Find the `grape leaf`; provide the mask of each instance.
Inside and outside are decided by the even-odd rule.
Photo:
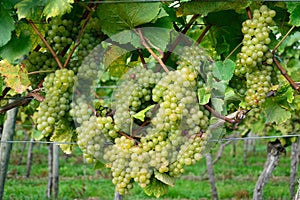
[[[159,173],[159,172],[155,170],[154,173],[154,177],[163,183],[173,187],[175,182],[175,181],[174,177],[172,177],[165,173]]]
[[[65,142],[66,144],[59,144],[60,147],[63,152],[67,154],[71,154],[75,145],[73,144],[68,144],[66,143],[70,143],[75,142],[75,137],[74,130],[70,129],[62,131],[56,129],[50,139],[50,141],[57,142],[61,142],[61,143]]]
[[[198,91],[198,95],[199,103],[200,105],[204,105],[208,103],[210,99],[211,95],[211,93],[206,93],[206,92],[205,88],[199,88]]]
[[[242,41],[243,35],[241,31],[242,25],[242,23],[246,16],[237,13],[232,10],[226,10],[222,11],[210,13],[204,19],[205,23],[208,24],[212,25],[211,29],[210,30],[214,35],[216,39],[214,46],[218,54],[221,55],[221,59],[223,59]],[[235,58],[236,54],[238,51],[234,51],[236,52],[230,57]],[[234,21],[236,23],[231,23]]]
[[[152,194],[157,198],[158,198],[163,195],[167,193],[168,191],[168,185],[167,185],[164,183],[160,181],[153,177],[150,179],[150,183],[144,188],[143,189],[145,193],[149,196],[153,195]]]
[[[220,80],[224,81],[228,81],[231,80],[232,77],[235,69],[235,62],[229,59],[227,59],[223,62],[219,61],[215,63],[215,67],[213,69],[213,75]]]
[[[299,2],[287,2],[287,5],[288,11],[290,14],[290,19],[289,23],[296,26],[300,26],[300,17],[299,19],[300,13],[300,6]]]
[[[35,17],[36,17],[37,13],[40,13],[40,8],[45,6],[47,1],[43,0],[22,0],[22,1],[18,3],[15,5],[15,9],[17,9],[16,14],[17,12],[18,18],[19,20],[24,18],[31,19]]]
[[[34,139],[39,141],[40,140],[44,138],[44,134],[42,133],[43,132],[36,129],[33,129],[32,136]]]
[[[289,119],[291,118],[291,112],[283,108],[282,107],[278,102],[276,102],[274,98],[269,98],[264,102],[263,106],[264,110],[263,108],[266,118],[266,123],[270,123],[274,122],[278,124],[284,122]]]
[[[245,9],[249,5],[250,1],[246,1],[242,0],[243,1],[227,1],[229,2],[223,1],[192,1],[185,3],[181,4],[177,12],[177,16],[184,16],[188,15],[199,14],[203,16],[207,16],[208,13],[215,12],[223,10],[227,10],[234,9],[238,11],[241,10]],[[223,19],[219,21],[221,21],[224,19],[222,18]]]
[[[101,170],[105,168],[105,164],[101,163],[103,162],[97,161],[96,162],[94,166],[94,169],[99,169],[97,170],[101,169]]]
[[[15,4],[19,2],[21,0],[8,0],[10,1],[6,0],[0,0],[0,4],[4,6],[4,8],[9,9],[14,9],[12,8],[16,5]]]
[[[148,111],[156,105],[152,105],[150,106],[149,106],[141,111],[133,115],[133,117],[142,121],[143,123],[145,116],[146,112]]]
[[[48,20],[48,18],[59,16],[61,16],[65,14],[70,12],[72,8],[72,4],[74,3],[74,0],[49,0],[43,11],[43,13],[46,17],[46,20]]]
[[[159,13],[161,8],[161,3],[129,3],[107,4],[99,4],[97,11],[96,11],[102,25],[102,31],[109,36],[113,35],[124,30],[128,30],[133,29],[138,26],[143,24],[148,23],[155,19]]]
[[[4,9],[2,5],[0,4],[0,39],[0,47],[4,46],[11,38],[11,33],[15,28],[14,20],[13,19],[10,15],[8,11]]]
[[[0,74],[5,77],[5,80],[7,87],[11,87],[14,91],[18,93],[22,93],[30,86],[30,82],[28,78],[28,73],[25,68],[24,68],[17,66],[10,65],[8,61],[7,63],[7,60],[3,60],[1,61],[0,62]]]
[[[0,56],[6,59],[10,62],[12,62],[20,58],[24,55],[28,53],[31,49],[31,41],[30,36],[26,31],[22,31],[24,32],[21,32],[20,36],[18,37],[14,35],[10,41],[4,46],[1,48],[0,49]]]
[[[115,45],[111,46],[110,46],[104,55],[103,60],[105,70],[108,70],[110,75],[114,77],[119,77],[123,75],[128,69],[128,67],[126,63],[128,56],[128,51]]]

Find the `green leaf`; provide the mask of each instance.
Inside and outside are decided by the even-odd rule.
[[[98,5],[97,14],[100,20],[102,27],[102,31],[109,36],[113,35],[124,30],[128,30],[133,29],[138,26],[144,24],[148,23],[155,19],[160,12],[161,7],[161,3],[129,3],[105,4],[106,3]]]
[[[0,5],[0,40],[0,47],[1,47],[8,43],[8,42],[11,38],[11,33],[15,28],[14,20],[13,19],[10,15],[8,11],[3,8],[1,4]]]
[[[207,16],[208,13],[217,12],[217,11],[234,9],[238,11],[245,9],[249,5],[250,1],[190,1],[192,2],[182,3],[177,12],[177,16],[184,16],[188,15],[199,14],[203,16]],[[223,19],[219,21],[221,21],[224,19],[222,18]]]
[[[232,10],[224,10],[222,11],[210,13],[204,19],[205,24],[209,24],[212,25],[210,32],[212,32],[216,41],[214,41],[214,47],[218,54],[221,55],[221,59],[224,59],[233,49],[239,45],[243,38],[243,35],[241,31],[242,26],[242,22],[243,22],[246,16],[247,15],[243,15],[239,14]],[[235,59],[238,52],[239,51],[234,51],[237,53],[235,53],[230,57]],[[234,21],[236,23],[231,23]]]
[[[274,122],[278,124],[286,121],[291,118],[291,112],[281,107],[275,100],[275,98],[269,98],[264,102],[263,106],[266,118],[266,123],[270,123]]]
[[[172,177],[165,173],[159,173],[159,172],[155,170],[154,173],[154,177],[163,183],[173,187],[175,182],[175,181],[174,177]]]
[[[289,23],[296,26],[300,26],[300,6],[299,2],[287,2],[287,5],[288,11],[290,14],[290,19]]]
[[[143,123],[145,116],[146,112],[148,111],[156,105],[152,105],[150,106],[149,106],[141,111],[133,115],[133,117],[142,121]]]
[[[215,65],[213,69],[213,75],[220,80],[224,81],[228,81],[231,80],[232,77],[235,69],[235,62],[229,59],[227,59],[223,62],[219,61],[215,63]]]
[[[28,78],[28,74],[25,68],[20,67],[11,65],[7,60],[4,60],[0,61],[0,74],[5,77],[5,80],[7,87],[11,87],[14,91],[18,93],[22,93],[30,86],[30,82]]]
[[[145,193],[149,196],[153,195],[157,198],[158,198],[163,195],[167,193],[168,191],[168,185],[167,185],[164,183],[160,181],[153,177],[150,179],[150,183],[144,188],[143,189]]]
[[[43,132],[36,129],[33,129],[32,136],[34,139],[38,141],[44,138],[44,134],[42,133]]]
[[[19,2],[21,1],[19,0],[0,0],[0,4],[1,4],[5,7],[3,8],[9,9],[13,9],[15,5]]]
[[[94,169],[105,169],[105,164],[99,161],[96,161],[95,166],[94,164]]]
[[[198,91],[198,95],[199,103],[200,105],[204,105],[208,103],[210,99],[211,95],[211,93],[207,93],[205,88],[201,87],[203,88],[199,88]]]
[[[32,47],[31,45],[33,44],[31,42],[30,35],[25,31],[20,33],[22,34],[18,37],[14,35],[12,38],[4,47],[0,48],[0,55],[1,57],[6,59],[10,62],[12,62],[20,58],[26,54],[30,51]]]
[[[36,15],[40,15],[41,6],[42,7],[44,7],[46,5],[47,1],[43,0],[22,0],[22,1],[15,5],[15,9],[17,9],[17,11],[18,19],[20,20],[24,18],[31,19],[36,17]]]
[[[224,109],[225,103],[223,99],[219,98],[211,98],[212,107],[213,107],[215,111],[221,114],[222,114],[222,113]]]
[[[67,13],[71,12],[72,7],[71,3],[72,5],[74,2],[74,0],[50,0],[43,10],[43,14],[46,16],[46,20],[48,20],[48,18],[59,16],[61,16]]]

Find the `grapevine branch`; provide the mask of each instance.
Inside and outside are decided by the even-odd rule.
[[[276,52],[278,48],[283,42],[295,27],[296,26],[292,26],[290,29],[281,40],[274,48],[272,51],[273,56],[273,60],[275,64],[280,71],[281,73],[290,84],[295,90],[300,91],[300,86],[292,80],[292,79],[287,73],[284,68],[280,65],[279,61],[277,60],[275,56],[275,52]]]
[[[140,29],[137,29],[137,31],[141,40],[142,45],[145,46],[145,47],[149,52],[159,63],[163,68],[167,74],[168,72],[169,74],[169,70],[168,69],[162,60],[162,59],[157,56],[152,50],[147,43]]]
[[[13,102],[7,104],[1,107],[0,108],[0,113],[4,113],[9,110],[16,107],[20,106],[24,106],[28,105],[33,98],[39,101],[43,101],[44,99],[44,97],[40,96],[37,92],[40,90],[38,89],[30,92],[24,97],[20,98],[20,99]]]
[[[137,53],[138,53],[141,61],[145,69],[147,69],[147,67],[144,57],[142,53],[142,50],[141,49],[137,49]]]
[[[91,10],[87,17],[78,35],[74,45],[69,54],[68,55],[68,56],[65,62],[63,67],[66,68],[69,63],[74,52],[80,43],[80,40],[87,25],[90,19],[94,12],[92,11]]]
[[[204,107],[215,116],[218,118],[230,123],[235,124],[233,123],[237,123],[237,121],[233,119],[226,117],[222,115],[217,112],[211,107],[207,104],[205,104]]]
[[[251,21],[252,17],[251,11],[250,7],[247,7],[246,9],[248,16],[248,17]]]
[[[204,30],[201,34],[197,40],[195,44],[198,45],[199,45],[202,40],[206,34],[212,26],[213,25],[207,25]]]
[[[26,21],[29,23],[36,33],[38,35],[45,45],[50,52],[57,63],[60,69],[64,68],[63,67],[57,55],[49,44],[38,29],[37,28],[33,22],[34,21],[28,20]]]
[[[182,37],[181,33],[176,39],[175,41],[168,51],[166,52],[164,57],[162,59],[164,63],[167,59],[168,59],[171,54],[182,38]],[[195,21],[200,15],[199,14],[195,14],[195,16],[194,14],[188,23],[185,27],[181,32],[182,34],[186,34],[187,32]]]

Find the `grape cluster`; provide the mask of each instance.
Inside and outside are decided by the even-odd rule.
[[[48,27],[46,30],[45,38],[49,44],[53,49],[56,53],[61,53],[64,49],[65,48],[72,44],[73,40],[74,42],[79,32],[78,26],[79,27],[74,20],[65,19],[57,18],[52,18],[50,22]],[[40,46],[44,47],[46,45],[45,44],[41,42]]]
[[[83,152],[84,156],[84,157],[88,163],[91,163],[96,160],[101,161],[103,161],[104,147],[105,147],[110,144],[111,144],[111,138],[115,138],[118,136],[117,132],[118,130],[116,126],[114,126],[112,117],[107,116],[109,117],[100,117],[92,116],[87,120],[83,121],[82,123],[76,130],[78,133],[78,139],[77,143]]]
[[[272,84],[272,77],[274,70],[272,66],[273,62],[273,56],[268,47],[271,41],[269,36],[270,32],[270,28],[269,27],[273,22],[272,18],[275,16],[276,12],[270,9],[267,6],[263,5],[258,9],[253,10],[253,18],[245,21],[242,25],[242,32],[244,35],[243,42],[242,40],[243,45],[240,52],[237,56],[237,63],[236,67],[235,74],[240,79],[246,79],[246,85],[247,89],[245,95],[246,108],[251,109],[259,107],[265,100],[267,92]]]
[[[246,92],[245,100],[249,108],[253,108],[257,107],[263,103],[265,101],[266,95],[270,89],[272,83],[271,82],[271,77],[273,69],[273,67],[267,65],[263,65],[259,68],[261,69],[256,70],[251,73],[247,73],[246,76],[247,91]]]
[[[200,71],[208,70],[210,65],[204,65],[202,61],[207,56],[198,56],[197,65],[192,66],[190,61],[196,61],[188,56],[189,61],[180,60],[177,70],[166,73],[154,72],[141,66],[133,67],[125,73],[113,95],[114,99],[112,117],[102,114],[94,117],[93,110],[84,101],[92,102],[88,97],[82,96],[76,99],[72,105],[71,114],[80,125],[77,129],[79,146],[82,150],[87,161],[104,161],[111,170],[113,178],[112,182],[116,185],[116,189],[119,193],[124,194],[133,187],[133,181],[143,188],[149,185],[155,173],[166,174],[172,176],[178,176],[184,172],[184,167],[193,164],[202,158],[202,152],[205,147],[208,136],[206,132],[209,124],[210,113],[199,105],[197,90],[199,86]],[[78,75],[82,81],[92,77],[92,72],[100,69],[100,74],[104,72],[100,65],[101,61],[93,57],[93,51],[88,59],[90,67],[84,63],[79,69]],[[153,106],[145,114],[145,121],[132,117],[150,106]],[[185,48],[185,51],[191,51],[204,52],[197,47]],[[79,89],[85,87],[79,83]],[[185,52],[183,57],[189,55]],[[193,56],[198,55],[194,52]]]
[[[155,73],[140,66],[130,69],[125,75],[120,84],[118,88],[114,94],[114,99],[116,99],[115,106],[116,111],[114,116],[115,124],[126,133],[130,134],[129,133],[131,124],[132,116],[139,111],[144,109],[152,103],[152,90],[163,74],[159,73]]]
[[[250,73],[263,63],[270,66],[273,62],[272,58],[272,54],[269,50],[268,43],[269,45],[271,41],[269,36],[270,30],[269,26],[273,23],[272,19],[276,14],[275,10],[270,10],[267,6],[263,5],[258,9],[253,10],[253,18],[245,21],[242,25],[242,32],[244,35],[243,42],[242,40],[243,45],[241,51],[238,55],[238,60],[235,73],[238,76],[242,76],[246,74],[246,73]]]
[[[77,72],[78,68],[87,60],[85,58],[89,55],[96,46],[99,45],[102,40],[103,36],[100,25],[99,19],[94,17],[89,20],[89,21],[81,38],[79,45],[78,44],[76,55],[77,57],[73,64],[72,69]]]
[[[43,83],[43,86],[45,90],[46,94],[44,101],[40,104],[40,108],[37,114],[37,129],[40,130],[45,137],[50,136],[52,132],[56,131],[60,131],[67,130],[71,125],[73,121],[70,115],[69,116],[70,104],[72,99],[73,87],[75,79],[74,71],[65,69],[60,69],[62,70],[58,70],[54,73],[49,74],[45,79]]]
[[[51,54],[47,52],[34,51],[30,53],[26,60],[23,61],[23,63],[29,73],[32,72],[37,72],[37,74],[35,74],[29,75],[29,78],[32,84],[37,84],[41,82],[47,74],[46,72],[53,70],[54,72],[58,67],[58,65]],[[33,87],[36,87],[38,85],[33,85]]]

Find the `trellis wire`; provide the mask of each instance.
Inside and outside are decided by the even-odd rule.
[[[269,139],[274,139],[292,137],[300,137],[300,134],[295,134],[297,135],[290,135],[272,136],[256,136],[246,137],[240,138],[242,137],[230,138],[226,138],[218,139],[208,140],[208,142],[214,142],[231,141],[241,141],[252,140]],[[16,140],[14,141],[0,141],[0,143],[32,143],[49,144],[57,144],[55,145],[70,144],[77,145],[77,143],[73,142],[62,142],[44,141],[30,141],[20,140]]]

